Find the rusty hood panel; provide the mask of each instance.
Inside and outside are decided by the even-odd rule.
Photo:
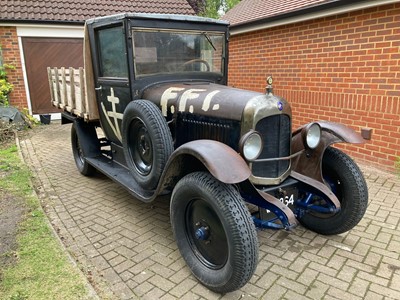
[[[213,117],[224,118],[234,120],[241,120],[243,111],[246,105],[250,100],[262,97],[267,98],[264,94],[256,92],[243,90],[216,84],[204,82],[198,83],[168,83],[160,84],[147,88],[144,92],[142,98],[151,101],[160,107],[164,116],[178,112],[184,112]]]

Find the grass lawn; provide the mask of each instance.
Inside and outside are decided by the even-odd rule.
[[[8,226],[4,233],[0,232],[0,259],[0,299],[18,300],[23,299],[93,299],[94,297],[89,291],[85,279],[76,266],[71,263],[59,242],[54,236],[46,217],[35,194],[32,189],[30,178],[31,174],[27,167],[20,161],[16,145],[0,147],[0,203],[0,222]],[[3,238],[8,232],[7,241]],[[6,245],[11,245],[11,249],[5,248]]]

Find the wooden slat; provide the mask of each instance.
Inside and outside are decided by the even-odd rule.
[[[47,69],[48,79],[50,90],[50,96],[52,103],[55,100],[54,97],[53,82],[51,69],[49,66]]]
[[[56,68],[54,68],[55,85],[55,93],[56,101],[60,103],[61,99],[60,89],[59,82],[59,70]]]
[[[47,68],[51,97],[51,103],[55,106],[83,118],[88,121],[94,120],[98,120],[98,113],[96,99],[88,99],[86,87],[87,83],[86,81],[84,68],[75,69],[73,68],[63,68],[59,69],[54,67],[54,68]],[[93,90],[90,95],[94,96]]]
[[[85,94],[85,84],[84,71],[82,67],[80,68],[79,69],[79,84],[81,88],[80,91],[80,95],[81,103],[82,107],[81,108],[83,113],[86,114],[87,112],[87,106]]]
[[[66,106],[64,104],[58,103],[58,108],[65,109],[66,109]]]
[[[73,109],[72,112],[74,114],[82,117],[83,116],[85,115],[80,111],[76,109]]]
[[[74,109],[76,108],[75,90],[74,76],[74,72],[73,68],[69,68],[69,77],[70,81],[69,88],[70,86],[69,95],[70,100],[69,104],[73,110]]]
[[[66,82],[66,78],[65,69],[63,66],[61,69],[61,89],[60,87],[61,93],[61,103],[67,106],[68,106],[67,91]]]

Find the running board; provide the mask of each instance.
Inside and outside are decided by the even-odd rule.
[[[87,162],[99,171],[114,181],[121,185],[132,195],[136,198],[144,202],[151,202],[155,197],[155,191],[143,190],[139,185],[130,173],[130,171],[124,167],[108,158],[105,156],[96,156],[98,157],[85,158]]]

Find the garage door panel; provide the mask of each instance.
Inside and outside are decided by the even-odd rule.
[[[56,108],[51,105],[51,99],[47,76],[47,67],[72,67],[76,68],[83,67],[83,39],[57,38],[23,38],[22,40],[28,84],[29,88],[32,110],[33,114],[43,114],[53,112],[60,112]]]

